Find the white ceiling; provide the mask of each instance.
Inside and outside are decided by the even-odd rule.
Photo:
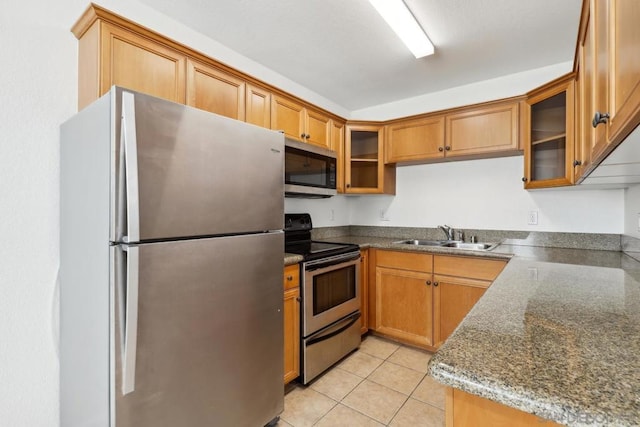
[[[582,0],[404,0],[436,46],[436,55],[416,60],[366,0],[140,0],[145,4],[298,83],[351,111],[518,72],[573,60]]]

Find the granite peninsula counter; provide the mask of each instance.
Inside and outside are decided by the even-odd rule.
[[[414,246],[397,244],[395,238],[358,236],[337,236],[326,240],[359,244],[363,248],[422,251],[440,254],[494,258],[511,258],[506,267],[460,325],[431,359],[428,372],[438,381],[459,390],[569,426],[640,426],[640,262],[619,251],[571,249],[510,245],[501,245],[489,252]]]

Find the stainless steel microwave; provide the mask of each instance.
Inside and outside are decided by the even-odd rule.
[[[322,198],[330,197],[336,194],[336,152],[314,145],[285,138],[285,197]]]

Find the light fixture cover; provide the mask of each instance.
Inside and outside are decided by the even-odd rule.
[[[422,28],[418,23],[413,15],[409,10],[403,0],[368,0],[414,55],[417,59],[434,53],[434,46],[431,42]]]

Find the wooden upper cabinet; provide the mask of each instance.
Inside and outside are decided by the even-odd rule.
[[[509,102],[483,107],[476,107],[446,116],[445,141],[445,153],[447,157],[483,154],[501,151],[514,151],[518,149],[518,140],[519,132],[518,125],[519,119],[518,102]]]
[[[524,164],[525,170],[524,187],[528,189],[535,188],[563,186],[574,184],[574,147],[575,115],[574,111],[575,95],[575,75],[571,73],[529,93],[524,107],[528,113],[524,124],[525,130],[525,147]]]
[[[592,0],[591,14],[593,29],[592,33],[593,41],[593,58],[594,62],[593,87],[593,120],[597,119],[597,115],[610,114],[609,105],[609,55],[610,51],[609,40],[609,0],[596,1]],[[591,157],[595,158],[604,152],[609,143],[608,126],[605,124],[594,127],[593,147]]]
[[[260,87],[249,84],[246,84],[246,91],[245,114],[245,121],[249,123],[269,129],[271,128],[271,93],[267,90]]]
[[[331,146],[331,117],[316,110],[311,109],[291,99],[277,95],[273,95],[271,106],[271,129],[284,131],[286,136],[293,139],[321,146],[328,149],[333,149]]]
[[[345,193],[345,148],[344,144],[345,132],[345,123],[337,120],[331,120],[331,148],[329,149],[336,151],[337,163],[337,189],[338,193]]]
[[[79,39],[79,81],[78,108],[83,108],[107,92],[111,86],[116,85],[180,103],[185,102],[185,72],[186,56],[175,50],[142,36],[98,19],[87,30]]]
[[[332,149],[331,140],[331,120],[328,116],[316,111],[307,108],[305,112],[306,114],[306,124],[305,141],[325,148]]]
[[[271,102],[271,129],[285,132],[284,133],[287,137],[298,140],[304,140],[305,130],[305,110],[303,106],[287,98],[273,94]]]
[[[344,175],[345,185],[345,193],[351,193],[364,194],[368,193],[377,194],[395,194],[395,165],[384,165],[383,152],[384,137],[383,126],[370,124],[348,124],[345,131]]]
[[[189,59],[187,61],[187,78],[186,91],[187,105],[238,120],[244,120],[245,116],[245,84],[244,80],[211,66]]]
[[[426,118],[407,120],[391,124],[387,126],[387,130],[385,146],[385,163],[391,163],[417,161],[440,158],[444,157],[444,139],[445,135],[444,124],[444,116],[435,116]]]
[[[640,25],[640,3],[636,0],[613,0],[609,2],[611,8],[609,12],[611,29],[609,34],[613,48],[611,56],[610,91],[609,118],[609,138],[614,143],[618,143],[635,128],[640,121]]]

